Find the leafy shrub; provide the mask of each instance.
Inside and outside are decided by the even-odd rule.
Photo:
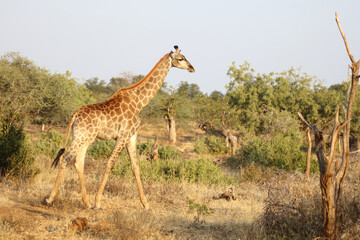
[[[89,155],[95,158],[105,158],[109,157],[113,150],[115,146],[116,141],[114,140],[96,140],[89,149],[88,152]],[[178,159],[181,157],[181,153],[173,147],[172,146],[168,146],[162,147],[160,146],[158,150],[160,159]],[[137,147],[137,154],[140,155],[144,155],[149,156],[153,145],[152,141],[148,140],[147,142],[138,144]],[[124,149],[121,154],[120,159],[122,155],[124,158],[126,154],[127,157],[127,151]]]
[[[109,157],[113,150],[115,146],[115,140],[96,140],[91,146],[88,150],[87,152],[91,157],[96,158],[105,158]]]
[[[32,150],[31,146],[26,138],[24,131],[22,126],[18,127],[14,125],[10,122],[5,120],[2,125],[0,136],[0,175],[3,176],[9,175],[24,178],[30,177],[34,176],[40,172],[39,169],[34,167],[33,164],[35,160],[33,156]]]
[[[172,159],[173,160],[180,159],[181,155],[181,153],[173,147],[168,145],[168,146],[163,147],[159,147],[158,151],[159,155],[159,158],[164,160],[168,160]]]
[[[159,159],[159,160],[150,162],[148,161],[140,161],[139,163],[141,175],[142,178],[151,180],[160,181],[160,180],[171,181],[201,182],[208,184],[227,184],[235,182],[235,178],[225,175],[220,166],[214,164],[211,160],[205,158],[203,159],[195,159],[183,161],[174,159],[168,160]],[[113,175],[123,177],[133,177],[131,166],[131,162],[122,160],[116,164],[113,170]]]
[[[263,139],[256,137],[251,141],[247,143],[242,145],[241,149],[238,151],[237,155],[240,159],[239,164],[241,163],[247,165],[253,161],[261,164],[266,166],[275,167],[280,169],[291,170],[299,169],[303,170],[305,167],[305,153],[301,151],[301,136],[290,133],[288,134],[280,133],[269,139]],[[313,160],[311,168],[313,172],[316,171],[316,164]]]
[[[180,170],[180,176],[184,179],[190,182],[195,182],[200,181],[206,183],[212,183],[216,184],[223,183],[229,183],[232,179],[224,175],[224,173],[221,168],[221,167],[215,164],[209,159],[205,158],[203,158],[196,160],[190,160],[185,162]]]
[[[138,144],[137,147],[137,151],[139,155],[142,155],[149,156],[151,152],[152,147],[154,143],[153,141],[149,140],[146,141],[148,142]]]
[[[206,138],[202,137],[201,138],[197,138],[194,144],[194,152],[195,152],[199,154],[208,154],[209,150],[208,152],[208,146],[206,144]]]
[[[39,141],[35,143],[35,147],[37,152],[43,154],[52,158],[56,157],[57,154],[59,150],[62,146],[65,140],[63,136],[61,134],[54,130],[50,130],[45,133],[41,134],[40,139]]]
[[[304,157],[299,148],[298,149],[288,141],[292,139],[280,138],[275,138],[268,140],[263,140],[259,138],[255,138],[254,140],[242,146],[240,153],[241,157],[245,163],[250,163],[253,161],[262,164],[266,166],[274,166],[281,169],[285,169],[289,170],[294,168],[294,163],[298,163]]]
[[[230,152],[230,148],[226,146],[226,142],[222,138],[214,136],[209,136],[211,137],[202,138],[198,138],[195,142],[194,147],[194,151],[198,153],[199,154],[210,154],[215,155],[226,154]]]

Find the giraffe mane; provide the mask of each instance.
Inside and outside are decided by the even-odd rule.
[[[164,59],[170,55],[170,53],[168,53],[164,55],[152,69],[142,80],[133,85],[129,87],[122,88],[118,90],[113,94],[109,100],[113,99],[116,96],[121,92],[129,90],[136,88],[145,82],[155,70],[160,64]]]

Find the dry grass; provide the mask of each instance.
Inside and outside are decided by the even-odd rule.
[[[0,239],[143,239],[255,239],[259,232],[253,230],[253,223],[262,212],[264,207],[265,192],[253,183],[245,183],[235,188],[237,200],[229,202],[223,199],[217,200],[212,199],[226,190],[228,186],[209,186],[201,184],[182,182],[174,182],[170,183],[165,181],[156,182],[152,181],[144,182],[144,190],[150,204],[151,209],[147,211],[143,210],[139,200],[135,181],[116,177],[110,178],[106,187],[102,201],[103,210],[97,211],[85,208],[81,200],[80,186],[78,182],[78,177],[72,166],[67,167],[63,183],[52,207],[48,207],[41,204],[44,198],[49,194],[54,183],[57,171],[49,168],[52,159],[43,156],[37,156],[37,166],[41,169],[41,173],[34,179],[26,183],[10,182],[0,184],[0,191],[4,193],[0,197]],[[106,159],[98,160],[87,158],[85,167],[87,190],[92,204],[106,164]],[[196,212],[189,210],[189,198],[212,209],[212,214],[201,217],[200,222],[196,221]],[[71,224],[77,217],[86,218],[89,224],[89,228],[83,230],[73,231]]]
[[[263,214],[258,223],[264,227],[266,237],[272,239],[313,239],[318,238],[322,228],[322,203],[319,179],[319,175],[313,175],[309,180],[305,180],[303,173],[296,173],[292,174],[284,173],[267,182],[268,196],[265,202],[266,207]],[[360,194],[358,190],[360,182],[360,164],[358,160],[359,156],[352,157],[352,165],[348,175],[347,180],[343,186],[343,198],[341,203],[342,215],[340,219],[340,224],[342,224],[342,228],[339,233],[340,239],[360,239],[360,224],[359,220],[360,214]]]
[[[70,165],[67,169],[63,183],[52,207],[41,205],[42,201],[50,192],[56,177],[56,171],[49,168],[52,160],[44,156],[37,156],[37,164],[41,172],[36,178],[28,182],[7,181],[0,184],[0,239],[312,239],[317,237],[321,228],[321,199],[318,176],[314,174],[309,181],[304,181],[302,173],[270,172],[258,172],[259,168],[240,169],[248,177],[246,181],[239,182],[235,187],[236,200],[229,200],[212,198],[224,192],[229,186],[181,182],[151,181],[144,182],[144,190],[150,204],[150,211],[144,211],[138,198],[137,187],[133,180],[111,177],[105,189],[102,204],[103,210],[85,209],[81,199],[80,187],[77,174]],[[343,224],[344,228],[341,233],[342,239],[359,239],[360,233],[359,209],[360,199],[358,189],[360,181],[360,164],[354,158],[344,189],[344,207]],[[87,157],[85,171],[87,188],[91,204],[94,204],[94,198],[106,165],[106,159],[97,160]],[[206,205],[212,213],[199,215],[189,208],[189,200]],[[88,223],[86,228],[75,231],[72,226],[73,220],[79,217],[87,219]],[[144,139],[150,138],[155,131],[150,128],[141,133]],[[189,141],[179,143],[179,149],[184,151],[191,147]],[[266,181],[258,181],[257,175],[262,176],[266,175]]]

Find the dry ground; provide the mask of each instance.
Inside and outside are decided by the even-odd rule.
[[[0,190],[3,194],[0,198],[0,218],[2,222],[0,229],[0,236],[4,239],[61,239],[65,238],[82,239],[246,239],[250,232],[254,221],[262,212],[265,195],[259,188],[253,185],[244,185],[237,193],[237,200],[233,201],[219,200],[213,200],[212,197],[225,190],[219,187],[211,187],[189,184],[145,183],[145,191],[151,206],[149,211],[143,210],[138,199],[135,183],[119,179],[111,179],[104,194],[102,205],[104,209],[97,211],[89,209],[85,209],[82,203],[76,174],[72,171],[67,176],[59,195],[52,207],[48,207],[40,204],[44,197],[50,192],[54,176],[45,173],[34,182],[26,185],[8,184],[0,184]],[[214,211],[210,216],[200,216],[200,222],[195,222],[196,212],[189,211],[188,199],[193,199],[199,203],[204,203]],[[87,218],[90,228],[75,233],[70,226],[73,220],[78,217]],[[98,182],[96,176],[92,175],[88,180],[88,188],[92,202]]]
[[[0,184],[0,239],[7,239],[171,239],[253,239],[258,233],[254,229],[254,221],[263,213],[266,190],[252,183],[243,184],[235,187],[236,200],[227,201],[223,199],[215,200],[212,196],[217,196],[227,190],[228,186],[206,186],[202,184],[157,182],[144,182],[144,190],[150,204],[150,211],[143,210],[139,200],[137,188],[134,181],[120,178],[110,178],[106,187],[102,201],[103,210],[85,209],[81,199],[80,186],[78,182],[78,177],[73,167],[68,167],[64,180],[53,206],[49,207],[42,204],[43,199],[50,193],[56,176],[57,170],[50,169],[51,159],[44,156],[37,156],[37,163],[42,172],[36,178],[29,182],[18,182],[9,180]],[[94,198],[106,164],[106,159],[99,161],[87,157],[85,169],[87,188],[91,203],[94,204]],[[179,143],[176,147],[186,155],[194,155],[191,150],[195,136],[180,132],[178,137]],[[167,142],[166,133],[147,127],[140,130],[139,142],[145,141],[157,134],[161,145]],[[190,198],[200,204],[204,204],[211,209],[212,213],[206,216],[202,215],[197,220],[197,212],[188,208]],[[87,224],[76,228],[72,223],[76,218],[83,218],[87,219]],[[30,131],[37,138],[37,129],[33,127]]]
[[[103,210],[86,209],[82,203],[78,177],[73,167],[68,167],[64,180],[53,206],[49,207],[42,204],[43,199],[51,192],[57,171],[49,168],[52,160],[44,156],[37,156],[37,163],[42,172],[34,179],[28,182],[18,182],[10,180],[0,183],[0,239],[306,239],[313,239],[317,237],[321,226],[321,199],[318,175],[313,175],[309,181],[304,181],[302,173],[273,172],[261,185],[249,182],[234,185],[236,200],[212,199],[227,190],[228,186],[211,186],[182,182],[144,182],[144,190],[150,204],[150,210],[144,210],[139,202],[137,187],[133,180],[111,177],[104,191],[102,202]],[[341,234],[341,239],[360,239],[360,195],[358,191],[360,184],[360,164],[357,157],[352,162],[349,171],[349,179],[345,185],[344,228]],[[87,188],[91,204],[94,204],[94,199],[107,159],[100,161],[87,157],[85,168]],[[186,156],[193,157],[193,141],[201,132],[190,134],[185,131],[180,131],[176,147]],[[165,131],[144,126],[140,131],[139,142],[158,136],[161,145],[167,142]],[[198,217],[196,211],[190,211],[189,200],[193,200],[197,203],[204,204],[211,209],[211,214]],[[32,133],[36,139],[38,131],[33,128]],[[214,157],[214,162],[220,159]]]

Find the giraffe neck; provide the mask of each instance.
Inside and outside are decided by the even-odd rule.
[[[110,100],[122,95],[127,94],[131,95],[130,97],[130,101],[134,101],[139,111],[143,109],[153,98],[157,93],[161,87],[172,65],[171,62],[170,54],[166,54],[159,61],[149,73],[140,81],[134,85],[127,88],[123,88],[117,91],[110,99]]]

